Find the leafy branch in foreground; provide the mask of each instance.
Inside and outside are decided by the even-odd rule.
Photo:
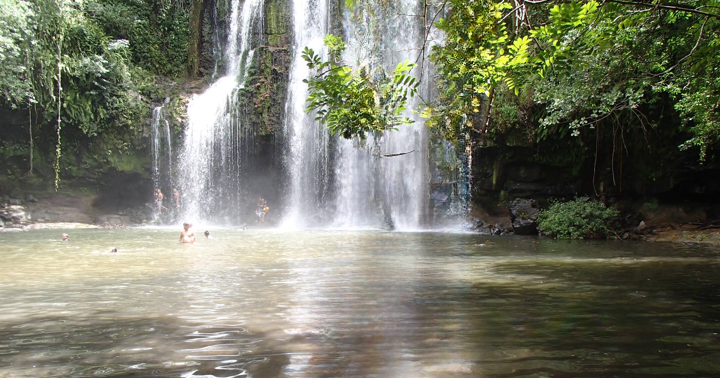
[[[480,0],[468,3],[462,0],[449,0],[448,5],[451,10],[446,17],[439,20],[435,26],[445,34],[444,44],[433,47],[433,52],[430,57],[437,66],[442,78],[440,85],[440,97],[437,104],[424,110],[423,117],[428,118],[428,126],[440,128],[447,139],[455,141],[461,133],[475,121],[475,128],[482,129],[487,125],[496,90],[503,84],[516,93],[522,88],[524,75],[533,67],[528,50],[532,40],[526,35],[520,36],[509,31],[503,12],[513,7],[509,3],[490,0]]]
[[[325,44],[328,49],[328,59],[324,60],[310,48],[306,47],[301,55],[313,73],[304,82],[308,84],[307,111],[316,111],[316,120],[324,124],[334,134],[338,134],[347,139],[355,137],[366,138],[368,133],[381,133],[387,130],[395,130],[399,125],[412,123],[413,121],[402,115],[407,106],[407,100],[417,94],[418,80],[409,74],[415,65],[406,61],[398,64],[390,78],[383,70],[374,75],[365,67],[355,70],[341,62],[341,56],[346,47],[341,38],[333,35],[326,35]]]

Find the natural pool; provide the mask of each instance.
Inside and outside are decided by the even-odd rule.
[[[565,242],[533,238],[480,236],[472,234],[320,231],[212,230],[212,239],[202,238],[196,246],[177,243],[180,229],[72,230],[70,243],[60,242],[61,230],[0,233],[0,377],[313,377],[720,377],[720,251],[713,247],[627,242]],[[113,245],[119,249],[117,254],[107,252]]]

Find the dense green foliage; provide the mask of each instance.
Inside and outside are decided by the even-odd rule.
[[[365,138],[368,133],[385,131],[403,124],[410,124],[412,121],[403,116],[402,112],[406,109],[407,99],[416,94],[418,83],[416,79],[408,74],[414,65],[407,62],[399,63],[390,77],[381,70],[372,74],[366,66],[356,71],[339,60],[346,46],[340,38],[329,34],[325,39],[329,59],[325,61],[311,49],[306,47],[302,55],[310,69],[314,72],[309,78],[304,80],[308,85],[307,111],[316,111],[316,119],[325,124],[331,132],[348,139],[355,137]]]
[[[57,157],[56,169],[66,169],[68,174],[80,167],[101,171],[112,168],[120,170],[128,169],[127,161],[138,161],[134,153],[145,146],[141,142],[143,127],[150,115],[150,105],[161,100],[156,83],[158,75],[178,77],[185,72],[187,62],[190,4],[189,0],[170,1],[160,0],[0,0],[0,107],[31,110],[28,128],[31,149],[38,149],[40,159],[49,160],[54,153]],[[20,140],[5,140],[4,147],[8,150],[16,150],[12,146],[24,142]],[[62,157],[64,149],[72,153],[69,160]],[[89,160],[81,158],[86,152],[94,156]],[[132,164],[130,169],[138,169],[138,164]]]
[[[587,198],[577,198],[573,200],[565,202],[556,202],[551,204],[548,209],[540,212],[537,222],[541,233],[549,235],[559,239],[587,239],[606,238],[611,228],[611,222],[613,218],[618,216],[618,211],[612,208],[606,207],[602,202],[591,200]]]
[[[489,104],[482,109],[483,98],[492,97],[498,86],[507,82],[514,89],[519,80],[512,76],[525,67],[528,61],[527,51],[529,42],[527,38],[512,39],[503,20],[503,12],[513,7],[509,3],[485,0],[471,2],[451,1],[452,10],[450,16],[437,22],[436,26],[447,34],[443,45],[435,47],[435,53],[431,56],[442,74],[442,85],[443,89],[439,103],[432,107],[432,112],[425,112],[430,124],[445,129],[447,137],[452,140],[456,139],[461,130],[472,125],[472,114],[481,114],[486,120]]]
[[[651,182],[688,164],[699,164],[714,159],[720,136],[720,75],[720,4],[719,0],[635,2],[619,0],[597,1],[566,1],[446,0],[437,3],[426,2],[425,22],[430,25],[432,13],[441,16],[434,25],[444,33],[443,43],[434,46],[431,57],[439,72],[439,97],[422,110],[429,126],[436,127],[449,141],[480,135],[504,143],[508,139],[536,147],[539,162],[591,169],[594,191],[602,190],[594,178],[609,170],[609,177],[601,178],[622,190],[622,172],[639,172],[642,179]],[[371,96],[359,89],[371,87],[364,83],[348,91],[349,97],[336,97],[341,101],[330,101],[320,84],[337,89],[346,82],[331,69],[321,81],[314,81],[310,109],[325,109],[319,117],[327,123],[332,115],[343,116],[352,132],[369,131],[374,124],[361,116],[371,105]],[[355,77],[372,76],[361,70]],[[345,6],[354,7],[356,2],[350,0]]]
[[[442,96],[429,113],[431,125],[442,128],[451,139],[470,129],[489,133],[515,128],[523,129],[530,138],[538,141],[571,135],[586,143],[601,135],[613,135],[613,156],[619,155],[619,146],[626,150],[632,139],[645,139],[650,130],[671,128],[687,134],[681,148],[696,147],[701,161],[719,140],[720,67],[720,2],[713,0],[675,2],[579,1],[506,1],[484,0],[471,1],[449,0],[444,3],[449,7],[448,15],[436,24],[446,35],[445,43],[436,47],[432,56],[444,78]],[[515,100],[509,94],[500,99],[497,94],[503,91],[519,97]]]
[[[159,0],[130,1],[126,0],[98,0],[85,3],[85,14],[102,27],[106,35],[128,40],[133,59],[137,65],[154,74],[177,77],[185,72],[188,56],[188,41],[190,30],[188,26],[190,14],[190,0],[179,0],[175,1]]]
[[[0,0],[0,46],[0,62],[3,68],[0,72],[0,92],[5,100],[14,103],[21,103],[31,96],[32,89],[31,83],[28,79],[29,59],[26,52],[30,49],[29,38],[33,33],[31,21],[27,15],[31,14],[30,4],[11,0]]]

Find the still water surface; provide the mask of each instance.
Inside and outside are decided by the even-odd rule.
[[[532,238],[492,237],[467,234],[316,231],[286,232],[267,230],[212,230],[212,237],[192,246],[177,243],[179,229],[137,229],[133,230],[72,230],[70,243],[61,243],[59,231],[37,231],[0,234],[0,377],[383,377],[720,377],[720,263],[718,248],[625,242],[562,242]],[[119,253],[107,252],[114,245]]]

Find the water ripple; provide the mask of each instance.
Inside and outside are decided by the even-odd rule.
[[[495,238],[461,234],[402,233],[327,231],[300,232],[215,230],[212,238],[192,247],[177,245],[175,230],[137,230],[117,231],[75,230],[71,246],[54,241],[50,231],[3,235],[0,262],[0,376],[95,377],[145,376],[184,377],[434,377],[613,376],[719,376],[720,337],[716,331],[720,312],[720,260],[713,249],[627,243],[570,243],[524,238]],[[121,246],[117,255],[97,253],[109,245]]]

